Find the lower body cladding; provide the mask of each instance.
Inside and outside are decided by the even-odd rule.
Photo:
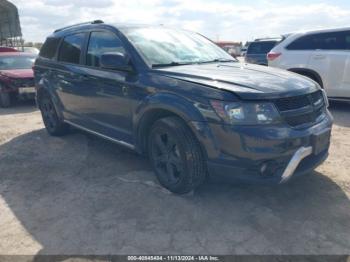
[[[270,126],[240,126],[224,125],[209,123],[195,123],[197,136],[203,145],[208,157],[207,166],[211,180],[228,181],[234,181],[241,180],[250,182],[273,183],[277,184],[286,182],[291,178],[310,172],[323,162],[327,158],[330,141],[331,131],[333,119],[328,111],[326,116],[322,121],[307,128],[299,129],[293,128],[285,124]]]

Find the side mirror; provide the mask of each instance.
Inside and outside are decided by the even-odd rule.
[[[102,68],[115,70],[132,71],[132,67],[131,67],[129,58],[125,55],[123,53],[117,52],[112,52],[108,53],[105,53],[101,55],[100,61],[100,65]]]

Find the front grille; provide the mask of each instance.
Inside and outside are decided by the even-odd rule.
[[[322,91],[319,90],[311,94],[279,99],[275,100],[274,102],[281,115],[284,119],[290,126],[295,127],[314,124],[325,111],[325,102],[323,96]]]
[[[304,107],[310,104],[310,102],[306,95],[302,96],[298,96],[286,98],[278,99],[275,103],[277,107],[280,111],[285,111],[292,110]]]

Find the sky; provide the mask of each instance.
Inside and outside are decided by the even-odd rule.
[[[97,19],[101,19],[106,23],[129,23],[160,24],[178,27],[198,32],[216,41],[247,41],[262,37],[272,37],[291,32],[302,30],[350,26],[350,0],[344,0],[288,0],[259,0],[253,1],[245,0],[9,0],[19,8],[23,36],[26,41],[41,42],[56,29],[68,25]]]

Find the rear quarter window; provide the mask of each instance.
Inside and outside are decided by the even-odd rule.
[[[60,38],[47,38],[40,51],[40,52],[39,56],[50,59],[53,59],[55,56],[58,46],[60,42]]]

